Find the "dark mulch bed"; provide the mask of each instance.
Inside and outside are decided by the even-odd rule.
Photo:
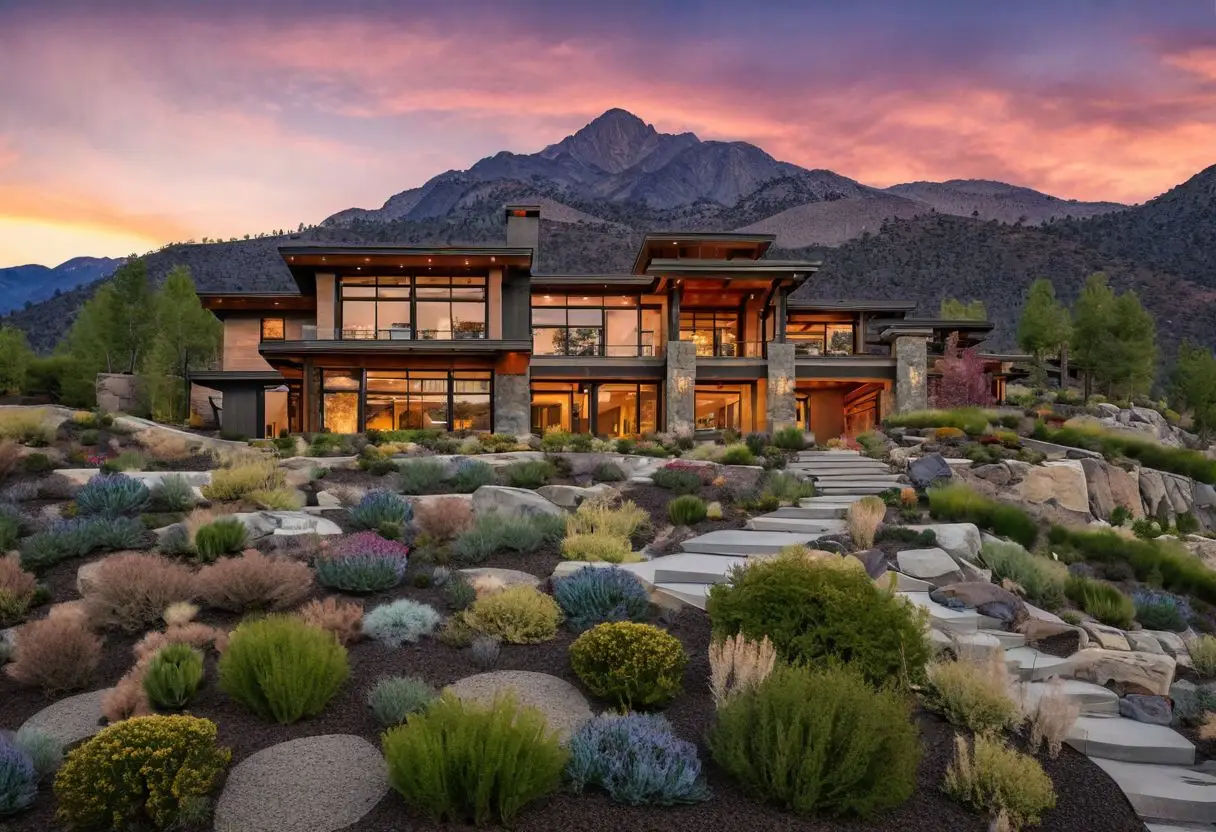
[[[1171,726],[1195,746],[1196,758],[1196,765],[1209,760],[1216,760],[1216,740],[1205,740],[1200,737],[1198,726],[1175,725]]]

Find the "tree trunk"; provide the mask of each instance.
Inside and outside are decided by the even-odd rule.
[[[1059,359],[1061,386],[1063,388],[1067,386],[1069,377],[1068,366],[1068,346],[1065,344],[1060,347]]]

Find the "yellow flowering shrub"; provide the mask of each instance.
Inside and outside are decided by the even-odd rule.
[[[517,585],[478,598],[463,614],[464,623],[472,630],[480,634],[493,636],[508,644],[540,643],[554,638],[561,618],[561,610],[554,598],[528,585]]]
[[[942,427],[935,430],[934,437],[937,441],[941,441],[961,439],[967,436],[963,430],[955,427]]]
[[[609,622],[591,628],[572,643],[569,651],[572,668],[589,690],[598,697],[614,701],[624,710],[659,707],[681,693],[684,668],[688,658],[679,640],[667,632],[652,625],[630,622]]]
[[[70,753],[54,780],[59,819],[74,829],[124,829],[150,824],[158,830],[175,826],[180,812],[193,808],[209,794],[231,760],[230,750],[216,746],[217,728],[211,721],[185,715],[155,716],[132,717],[106,728]]]

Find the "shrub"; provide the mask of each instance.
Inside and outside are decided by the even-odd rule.
[[[19,558],[15,555],[0,557],[0,627],[8,627],[22,620],[37,595],[38,586],[34,575],[25,571],[21,567]]]
[[[1194,670],[1203,678],[1208,679],[1216,677],[1216,636],[1206,635],[1201,635],[1187,643],[1187,649],[1191,659]]]
[[[306,623],[333,633],[341,644],[346,645],[356,642],[362,637],[363,608],[360,604],[346,601],[331,596],[321,600],[312,600],[300,609],[299,614]]]
[[[14,548],[18,542],[23,524],[20,509],[10,503],[0,503],[0,553]]]
[[[710,686],[716,708],[720,708],[735,695],[755,688],[771,674],[776,662],[776,652],[770,640],[766,637],[757,642],[746,639],[741,632],[732,637],[715,641],[710,644],[708,653],[710,668]]]
[[[206,563],[212,562],[221,556],[241,551],[245,544],[247,536],[247,528],[241,520],[234,518],[219,518],[198,528],[194,533],[193,547],[198,559]]]
[[[845,668],[821,669],[778,667],[760,686],[736,695],[721,710],[707,740],[712,757],[754,797],[781,805],[800,815],[857,815],[863,818],[903,803],[915,789],[920,750],[916,728],[909,718],[907,703],[896,690],[874,690],[857,674]]]
[[[466,459],[460,461],[450,482],[453,489],[459,493],[472,493],[482,486],[495,483],[497,478],[492,466],[482,461]]]
[[[43,569],[70,558],[81,557],[96,550],[129,549],[140,548],[145,538],[145,531],[142,523],[133,518],[97,516],[58,521],[47,530],[26,538],[22,546],[21,561],[26,568]]]
[[[112,556],[100,561],[88,591],[84,595],[84,604],[87,616],[94,625],[118,627],[128,632],[134,632],[159,620],[167,608],[175,602],[190,601],[195,595],[194,575],[188,566],[157,555],[132,553]]]
[[[772,444],[784,450],[800,451],[806,447],[806,441],[804,432],[798,427],[791,426],[782,429],[775,432],[772,439]]]
[[[633,553],[629,539],[603,533],[575,533],[563,540],[561,548],[562,556],[569,560],[616,563],[637,562],[641,557]]]
[[[584,501],[569,518],[566,524],[566,531],[571,534],[586,533],[600,533],[627,539],[650,524],[650,517],[647,511],[639,507],[632,501],[627,500],[615,505],[612,499],[600,498]]]
[[[586,567],[553,582],[554,597],[572,628],[578,632],[600,623],[614,621],[645,621],[649,612],[649,595],[639,579],[631,573],[615,568]]]
[[[41,689],[51,695],[81,689],[90,684],[101,657],[102,640],[90,631],[81,615],[67,612],[51,613],[47,618],[28,622],[15,631],[13,655],[5,670],[16,682]]]
[[[607,792],[614,801],[631,805],[655,805],[668,806],[706,801],[710,798],[710,792],[701,775],[701,766],[694,743],[675,738],[668,720],[658,715],[630,714],[624,716],[604,715],[585,723],[569,741],[570,757],[565,772],[575,792],[581,792],[588,787],[597,787]]]
[[[96,475],[77,491],[75,501],[80,515],[130,515],[140,513],[150,502],[150,492],[144,484],[123,474]]]
[[[259,456],[246,455],[237,458],[227,467],[213,471],[211,482],[200,490],[208,500],[220,501],[241,500],[251,492],[282,487],[284,483],[284,475],[273,459]]]
[[[292,616],[272,615],[245,621],[233,633],[219,663],[219,684],[227,694],[261,717],[285,724],[319,713],[338,690],[349,675],[347,652],[332,634]]]
[[[235,612],[281,610],[295,605],[309,594],[313,584],[312,573],[306,564],[279,557],[268,556],[250,548],[238,557],[225,559],[203,567],[197,574],[198,595],[210,606]]]
[[[926,615],[898,597],[876,587],[863,570],[834,568],[828,563],[788,557],[780,557],[731,571],[727,583],[712,586],[706,607],[717,639],[741,633],[756,641],[768,635],[781,658],[792,663],[851,663],[872,684],[885,684],[892,680],[918,680],[931,653],[925,635]]]
[[[201,652],[186,644],[174,643],[162,647],[152,658],[144,672],[143,687],[151,703],[160,708],[174,710],[185,707],[197,691],[203,677],[203,657]]]
[[[171,474],[162,478],[160,482],[151,489],[150,495],[151,503],[159,509],[170,512],[184,512],[193,508],[195,501],[193,490],[186,478],[179,474]]]
[[[55,465],[47,454],[43,453],[28,453],[19,463],[22,470],[28,474],[42,474],[54,470]],[[112,463],[107,462],[103,469],[113,471],[122,470],[116,467],[105,468]]]
[[[319,552],[313,562],[318,582],[329,588],[355,593],[366,593],[384,591],[400,584],[406,571],[409,548],[399,542],[387,540],[372,531],[363,531],[343,538]]]
[[[385,537],[400,538],[413,516],[413,508],[408,502],[393,494],[385,491],[370,491],[357,504],[349,510],[350,519],[357,528],[378,531]]]
[[[513,487],[531,489],[535,489],[545,485],[556,472],[554,466],[546,461],[527,461],[514,463],[503,467],[502,472],[508,484]]]
[[[420,458],[404,460],[398,465],[397,485],[403,494],[416,495],[432,493],[442,484],[446,477],[446,467],[444,463],[433,459]]]
[[[659,469],[652,474],[652,479],[655,485],[665,489],[673,491],[679,494],[693,494],[701,489],[704,482],[701,475],[686,469],[674,468],[669,465]]]
[[[1188,627],[1188,622],[1191,616],[1190,606],[1185,599],[1163,592],[1159,592],[1147,589],[1140,589],[1133,593],[1132,600],[1134,604],[1136,620],[1146,629],[1176,632],[1184,632]]]
[[[248,500],[264,510],[281,511],[293,511],[301,509],[304,504],[304,497],[302,493],[294,489],[283,487],[270,489],[258,489],[250,492],[245,496]]]
[[[507,516],[494,513],[477,517],[473,528],[461,535],[453,545],[453,555],[462,563],[479,563],[496,552],[503,549],[524,553],[535,552],[564,531],[565,521],[562,517],[536,516]]]
[[[415,506],[415,518],[419,531],[438,541],[449,541],[470,529],[474,521],[472,506],[469,500],[457,497],[441,497],[436,499],[420,502]]]
[[[815,493],[813,482],[804,480],[793,474],[778,472],[770,472],[765,476],[762,486],[762,494],[775,496],[781,503],[791,503],[796,505],[799,499],[813,497]]]
[[[135,717],[111,725],[70,753],[55,780],[54,789],[59,805],[58,816],[72,828],[89,829],[127,828],[150,823],[155,829],[171,829],[210,793],[230,763],[231,752],[216,745],[217,730],[214,723],[189,715]]]
[[[446,602],[450,609],[457,611],[463,610],[470,606],[477,598],[476,591],[463,572],[455,572],[444,585],[443,592]]]
[[[751,465],[755,463],[755,458],[751,450],[744,444],[740,444],[728,445],[718,456],[718,460],[721,464],[728,465]]]
[[[561,615],[560,607],[553,598],[526,584],[506,588],[498,592],[478,598],[463,614],[463,621],[472,631],[499,638],[503,643],[514,644],[540,643],[554,638]]]
[[[866,496],[854,502],[848,507],[846,516],[848,528],[855,547],[859,549],[868,549],[873,545],[875,534],[885,515],[886,505],[880,498],[873,496]]]
[[[620,482],[626,480],[626,474],[619,465],[609,462],[599,463],[592,475],[593,480],[597,482]]]
[[[997,535],[1008,537],[1028,549],[1033,547],[1038,537],[1038,524],[1028,514],[1017,507],[996,502],[984,497],[963,484],[950,484],[928,489],[931,515],[935,518],[953,522],[970,522]]]
[[[966,656],[959,660],[937,661],[930,664],[927,671],[928,691],[926,698],[930,707],[944,716],[953,724],[975,733],[998,733],[1013,728],[1021,719],[1018,707],[1010,697],[1010,681],[1003,655],[998,651],[983,658]]]
[[[1033,711],[1025,714],[1029,727],[1028,748],[1031,753],[1036,753],[1041,746],[1046,746],[1047,753],[1053,759],[1057,757],[1069,732],[1080,714],[1080,704],[1069,696],[1065,689],[1062,679],[1055,677],[1048,684],[1046,688],[1040,695]],[[1175,714],[1179,710],[1176,703]]]
[[[1055,806],[1055,794],[1052,782],[1035,758],[1006,747],[999,739],[975,736],[973,754],[965,737],[957,736],[955,742],[956,758],[947,768],[943,788],[952,799],[995,818],[1002,815],[1013,830],[1039,823],[1042,812]]]
[[[1049,610],[1055,610],[1063,605],[1065,584],[1068,577],[1068,571],[1065,565],[1049,558],[1032,554],[1016,543],[989,541],[982,546],[979,559],[993,571],[993,577],[998,581],[1009,580],[1021,587],[1025,594],[1032,602]]]
[[[0,439],[9,440],[32,446],[47,446],[55,437],[47,422],[48,416],[46,410],[40,409],[29,411],[6,409],[0,411]]]
[[[692,525],[704,521],[707,516],[707,510],[705,502],[695,495],[686,494],[678,497],[668,503],[668,511],[669,517],[674,525]]]
[[[368,692],[367,701],[377,722],[385,728],[390,728],[404,723],[410,715],[425,711],[438,696],[434,688],[420,677],[405,676],[381,679]]]
[[[1066,580],[1065,591],[1066,596],[1088,614],[1104,624],[1126,630],[1130,628],[1135,616],[1135,609],[1133,601],[1112,585],[1089,578],[1078,576],[1071,576]]]
[[[680,693],[687,656],[679,640],[665,631],[651,625],[625,621],[600,624],[583,633],[570,646],[571,667],[587,688],[596,696],[613,701],[626,710],[661,706]]]
[[[988,428],[990,421],[999,421],[999,415],[994,411],[986,411],[976,408],[956,408],[948,410],[923,410],[890,416],[885,420],[889,426],[923,429],[927,428],[950,427],[963,431],[967,435],[977,436],[983,434]]]
[[[493,668],[497,663],[501,648],[501,643],[497,638],[485,635],[479,635],[472,638],[470,648],[474,665],[484,672]]]
[[[34,802],[37,793],[38,777],[32,760],[15,744],[0,733],[0,817],[17,813],[29,807]]]
[[[432,633],[440,623],[441,617],[431,606],[406,599],[402,599],[376,607],[365,614],[363,622],[363,633],[395,650],[406,643],[416,643],[422,636]]]
[[[404,725],[385,732],[382,742],[390,784],[410,804],[423,809],[437,821],[466,819],[481,825],[493,819],[508,824],[524,805],[557,789],[568,753],[562,748],[556,735],[547,731],[544,718],[533,708],[519,708],[511,697],[498,699],[488,706],[466,703],[448,693]]]
[[[55,772],[61,764],[64,756],[62,743],[42,730],[31,726],[24,726],[12,736],[12,744],[23,753],[31,762],[38,780],[42,780]]]

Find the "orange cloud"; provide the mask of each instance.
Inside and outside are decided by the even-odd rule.
[[[87,195],[45,191],[38,187],[0,183],[0,218],[43,225],[85,228],[91,232],[147,240],[151,249],[166,241],[180,241],[191,237],[192,230],[175,218],[162,215],[133,213]]]

